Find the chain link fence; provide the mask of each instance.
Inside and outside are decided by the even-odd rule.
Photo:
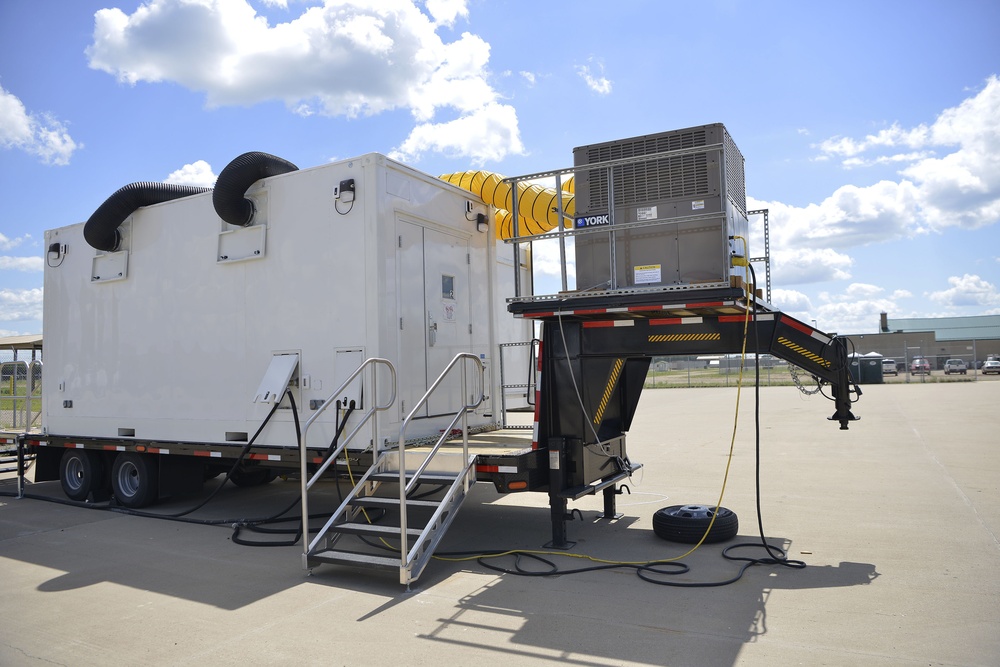
[[[0,354],[0,431],[13,432],[24,432],[39,429],[41,418],[42,373],[42,362],[36,359],[27,361],[15,359],[14,352],[4,349]]]
[[[1000,375],[983,376],[981,369],[982,359],[977,360],[974,353],[950,355],[946,354],[924,355],[917,349],[900,349],[898,358],[891,349],[883,358],[862,356],[851,359],[859,363],[882,364],[882,374],[873,381],[866,374],[859,384],[884,383],[890,384],[897,383],[955,382],[989,380],[1000,380]],[[740,365],[739,355],[711,355],[707,356],[665,356],[652,358],[645,382],[645,388],[708,387],[734,387],[739,383]],[[811,374],[771,355],[760,355],[759,360],[748,354],[743,365],[743,386],[754,386],[757,376],[756,363],[760,363],[760,386],[796,386],[807,392],[815,390],[817,383]],[[852,375],[857,378],[859,374],[852,367]]]

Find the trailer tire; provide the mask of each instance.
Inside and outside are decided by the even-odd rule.
[[[71,500],[80,501],[86,501],[91,493],[100,491],[103,485],[104,476],[104,462],[99,453],[93,451],[78,449],[67,449],[61,458],[59,470],[59,477],[64,494]]]
[[[729,540],[736,536],[739,526],[737,514],[724,507],[719,507],[717,514],[715,506],[695,505],[676,505],[660,509],[653,514],[653,532],[659,537],[669,541],[685,543],[696,543],[701,539],[712,520],[712,514],[716,514],[715,521],[703,543],[715,543]]]
[[[111,479],[114,495],[120,504],[126,507],[135,509],[147,506],[155,502],[158,498],[158,462],[153,456],[130,452],[125,452],[118,455],[114,462]]]

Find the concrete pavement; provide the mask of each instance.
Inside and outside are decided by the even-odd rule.
[[[434,560],[410,592],[392,574],[323,566],[306,576],[298,547],[251,548],[233,543],[230,528],[156,520],[0,496],[0,590],[4,611],[0,632],[0,665],[178,665],[203,664],[446,665],[480,660],[493,663],[599,665],[1000,665],[1000,382],[866,386],[855,411],[863,418],[845,432],[827,420],[833,405],[819,396],[805,397],[791,386],[761,389],[761,501],[764,532],[808,567],[752,566],[738,583],[718,588],[674,588],[644,582],[628,569],[530,578],[492,572],[473,560]],[[630,458],[644,464],[618,505],[622,520],[600,521],[600,497],[574,503],[584,517],[568,524],[574,554],[624,562],[679,557],[688,546],[665,542],[652,534],[651,515],[662,506],[691,503],[716,504],[726,466],[736,389],[647,389],[629,436]],[[499,496],[488,485],[478,484],[438,552],[539,547],[550,539],[547,497],[537,494]],[[734,456],[723,502],[740,516],[739,542],[756,538],[753,392],[744,387]],[[278,481],[262,489],[227,488],[197,517],[264,516],[285,506],[298,495],[298,483]],[[728,579],[740,566],[719,556],[724,545],[707,545],[683,559],[691,571],[674,579],[689,583]],[[58,482],[32,486],[32,493],[59,497]],[[562,569],[583,567],[591,562],[562,557]],[[179,499],[156,511],[188,507],[194,499]],[[327,506],[336,503],[332,485],[324,492]],[[10,478],[0,481],[0,491],[14,491]]]

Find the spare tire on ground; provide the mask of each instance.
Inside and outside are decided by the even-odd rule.
[[[711,530],[705,538],[704,543],[716,543],[729,540],[736,536],[739,526],[737,514],[724,507],[719,507],[716,513],[716,506],[696,505],[676,505],[657,510],[653,517],[653,531],[659,537],[669,541],[685,543],[698,543],[711,523]],[[711,522],[715,514],[715,522]]]

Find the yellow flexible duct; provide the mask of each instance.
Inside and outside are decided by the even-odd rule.
[[[512,189],[510,184],[503,182],[504,177],[495,173],[479,170],[441,175],[441,179],[467,190],[498,210],[496,216],[496,236],[501,239],[510,239],[513,235],[513,217],[510,211],[512,204]],[[556,189],[517,182],[517,193],[519,214],[518,229],[520,236],[542,234],[558,226],[560,216],[556,213],[557,193]],[[569,179],[563,184],[563,212],[571,218],[575,210],[575,197],[572,193],[573,181]],[[568,228],[572,222],[565,222]]]

